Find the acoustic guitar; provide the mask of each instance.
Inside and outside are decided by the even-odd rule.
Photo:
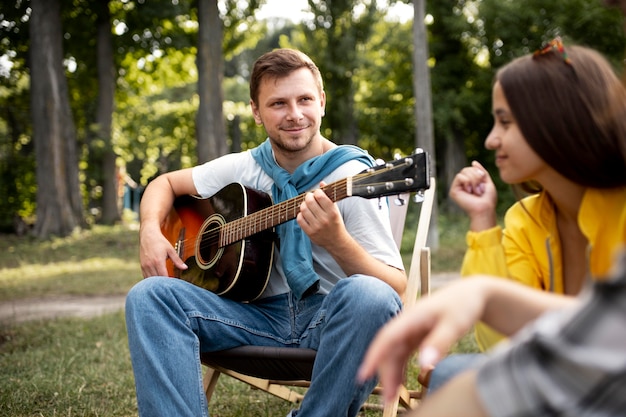
[[[189,195],[176,198],[172,209],[161,228],[162,232],[174,247],[178,255],[189,267],[185,270],[176,269],[170,260],[167,261],[168,274],[172,277],[180,278],[222,296],[239,301],[252,301],[262,294],[268,283],[277,236],[274,227],[297,217],[305,193],[275,205],[268,194],[246,187],[239,183],[231,183],[209,198],[204,199]],[[429,160],[427,152],[418,150],[415,154],[367,169],[356,175],[326,185],[322,189],[332,201],[336,202],[348,197],[357,196],[368,199],[428,189],[430,180]]]

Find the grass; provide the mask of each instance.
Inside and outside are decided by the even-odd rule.
[[[123,314],[119,312],[90,319],[69,318],[0,325],[0,417],[65,416],[137,416],[136,403]],[[42,298],[73,295],[124,294],[141,276],[137,255],[137,229],[129,226],[98,227],[66,237],[42,241],[28,237],[0,236],[0,301],[28,298]],[[292,405],[248,387],[230,378],[223,377],[210,406],[212,416],[258,417],[286,415]],[[464,249],[464,235],[467,225],[457,219],[440,219],[440,247],[432,254],[433,272],[458,270]],[[458,351],[474,351],[473,338],[467,337],[454,349]],[[402,253],[406,260],[410,257],[412,235],[407,231]],[[417,369],[413,365],[409,371],[408,381],[416,381]],[[407,224],[414,224],[417,214],[410,212]],[[380,416],[379,411],[366,411],[363,416]]]
[[[90,230],[78,232],[71,236],[42,241],[32,237],[18,237],[14,235],[3,235],[0,239],[0,301],[25,298],[52,297],[63,295],[102,295],[126,293],[141,277],[138,259],[138,233],[135,227],[121,226],[109,227],[97,226]]]
[[[69,319],[34,322],[3,330],[0,363],[3,370],[3,377],[0,390],[0,416],[132,416],[136,405],[132,393],[134,389],[123,316],[122,312],[103,316],[92,320]]]

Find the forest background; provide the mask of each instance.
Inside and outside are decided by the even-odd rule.
[[[387,12],[397,1],[355,0],[309,0],[301,20],[255,18],[264,0],[13,0],[0,5],[0,207],[0,232],[30,233],[42,238],[66,235],[93,224],[114,224],[121,220],[125,209],[136,210],[141,190],[159,173],[197,164],[229,152],[252,148],[266,138],[263,129],[255,126],[249,107],[248,74],[253,61],[262,53],[278,47],[297,47],[312,57],[323,73],[328,102],[321,133],[335,142],[358,144],[381,159],[391,159],[397,153],[408,155],[418,146],[430,151],[439,186],[439,207],[448,212],[456,209],[447,199],[447,186],[456,172],[474,158],[493,170],[493,160],[482,144],[492,124],[490,99],[493,71],[513,58],[533,51],[558,34],[568,43],[586,44],[604,53],[622,74],[625,59],[624,0],[561,0],[557,1],[469,0],[415,1],[413,17],[392,15]],[[512,196],[500,183],[502,206],[509,206]]]

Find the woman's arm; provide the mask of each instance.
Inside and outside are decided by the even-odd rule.
[[[359,379],[365,380],[374,376],[377,371],[387,399],[392,399],[402,381],[405,365],[414,350],[419,350],[419,359],[421,367],[430,367],[436,364],[448,351],[453,344],[467,333],[476,322],[481,320],[502,333],[510,336],[528,323],[549,310],[565,308],[578,302],[575,298],[548,293],[532,289],[514,282],[486,276],[478,276],[455,282],[420,301],[387,324],[378,334],[368,350],[359,373]]]
[[[487,412],[483,406],[476,388],[476,371],[468,371],[456,377],[439,389],[432,395],[428,396],[427,400],[422,402],[416,409],[406,415],[410,417],[448,417],[452,416],[475,417],[488,417]]]

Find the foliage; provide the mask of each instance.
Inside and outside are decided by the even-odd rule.
[[[545,42],[558,35],[581,44],[595,48],[605,53],[607,57],[617,64],[623,61],[626,42],[623,23],[624,15],[615,8],[608,8],[601,1],[571,0],[556,2],[545,2],[538,0],[532,0],[522,3],[511,0],[482,0],[476,18],[476,37],[489,53],[492,66],[496,68],[516,57],[536,50]],[[615,68],[621,71],[621,65]]]
[[[339,142],[355,134],[360,145],[386,160],[398,152],[405,154],[412,152],[414,132],[411,47],[411,22],[402,23],[385,19],[382,2],[358,0],[331,1],[309,0],[313,18],[300,24],[258,21],[252,13],[263,1],[223,0],[219,2],[224,31],[225,89],[224,113],[229,129],[228,143],[233,151],[250,148],[264,139],[264,130],[255,125],[248,107],[247,80],[253,60],[262,53],[280,46],[300,47],[312,56],[323,71],[328,97],[327,115],[324,119],[323,134]],[[606,8],[603,1],[567,0],[556,2],[497,0],[449,0],[427,3],[429,43],[437,166],[454,170],[455,163],[445,151],[454,145],[463,160],[480,159],[498,180],[491,153],[482,144],[491,126],[490,89],[493,71],[512,58],[536,49],[543,41],[559,33],[568,41],[589,45],[604,52],[621,71],[626,47],[622,13],[616,8]],[[118,162],[141,186],[159,172],[195,164],[195,114],[197,110],[195,58],[197,27],[194,1],[151,0],[110,0],[117,75],[113,137]],[[5,55],[14,66],[0,73],[0,192],[9,197],[0,201],[0,230],[11,230],[15,215],[32,222],[36,191],[34,158],[28,97],[29,1],[16,0],[0,11],[1,26],[0,56]],[[97,91],[95,41],[95,14],[92,2],[85,0],[63,0],[64,48],[73,115],[78,132],[84,200],[98,202],[102,175],[90,162],[89,154],[101,152],[103,143],[95,138],[94,123]],[[508,186],[498,184],[503,195],[508,194]],[[504,208],[512,200],[503,198]]]
[[[375,22],[383,18],[383,12],[379,10],[377,1],[347,0],[337,1],[309,0],[308,4],[314,15],[314,19],[303,23],[303,38],[294,38],[294,47],[305,50],[320,69],[325,85],[327,105],[328,110],[322,123],[322,133],[336,142],[357,144],[358,135],[357,128],[357,117],[354,107],[356,88],[354,80],[355,74],[363,67],[360,54],[371,34]]]
[[[27,84],[29,78],[25,76],[19,77],[0,77],[0,135],[0,153],[0,195],[6,196],[0,202],[0,232],[15,231],[15,222],[21,219],[31,219],[35,212],[35,199],[36,185],[34,153],[30,137],[31,133],[30,122],[28,116],[29,101]]]
[[[400,23],[382,19],[374,24],[371,38],[362,48],[363,68],[357,71],[354,78],[357,85],[355,100],[359,124],[359,145],[367,149],[373,154],[386,160],[398,153],[402,155],[410,155],[414,149],[415,126],[413,113],[414,103],[414,95],[412,89],[412,67],[411,49],[406,41],[411,38],[412,22]]]
[[[114,140],[116,152],[124,161],[130,176],[139,184],[147,184],[149,179],[165,171],[191,166],[196,163],[195,154],[196,142],[192,123],[197,107],[197,97],[193,92],[193,84],[183,84],[176,88],[170,88],[152,95],[129,95],[126,101],[118,105],[119,111],[114,114],[115,125]]]
[[[0,18],[9,22],[1,27],[0,55],[5,57],[0,73],[0,195],[6,196],[0,202],[0,232],[14,231],[15,221],[19,219],[31,219],[35,212],[35,190],[36,186],[34,152],[31,139],[32,132],[30,118],[29,78],[25,68],[28,48],[20,41],[29,34],[25,22],[28,18],[26,4],[16,4],[15,7],[5,7],[0,13]],[[10,60],[12,67],[4,67]]]
[[[490,117],[484,117],[490,113],[491,87],[491,71],[475,61],[475,53],[468,45],[467,35],[471,27],[467,16],[466,1],[449,0],[442,2],[428,2],[428,11],[433,14],[433,22],[428,28],[431,38],[429,45],[433,61],[432,82],[435,129],[438,139],[438,150],[442,150],[445,146],[443,142],[461,139],[464,144],[463,148],[467,157],[483,159],[485,153],[483,141],[490,127]],[[444,152],[438,151],[437,155],[444,155]],[[446,161],[441,161],[443,166]]]

